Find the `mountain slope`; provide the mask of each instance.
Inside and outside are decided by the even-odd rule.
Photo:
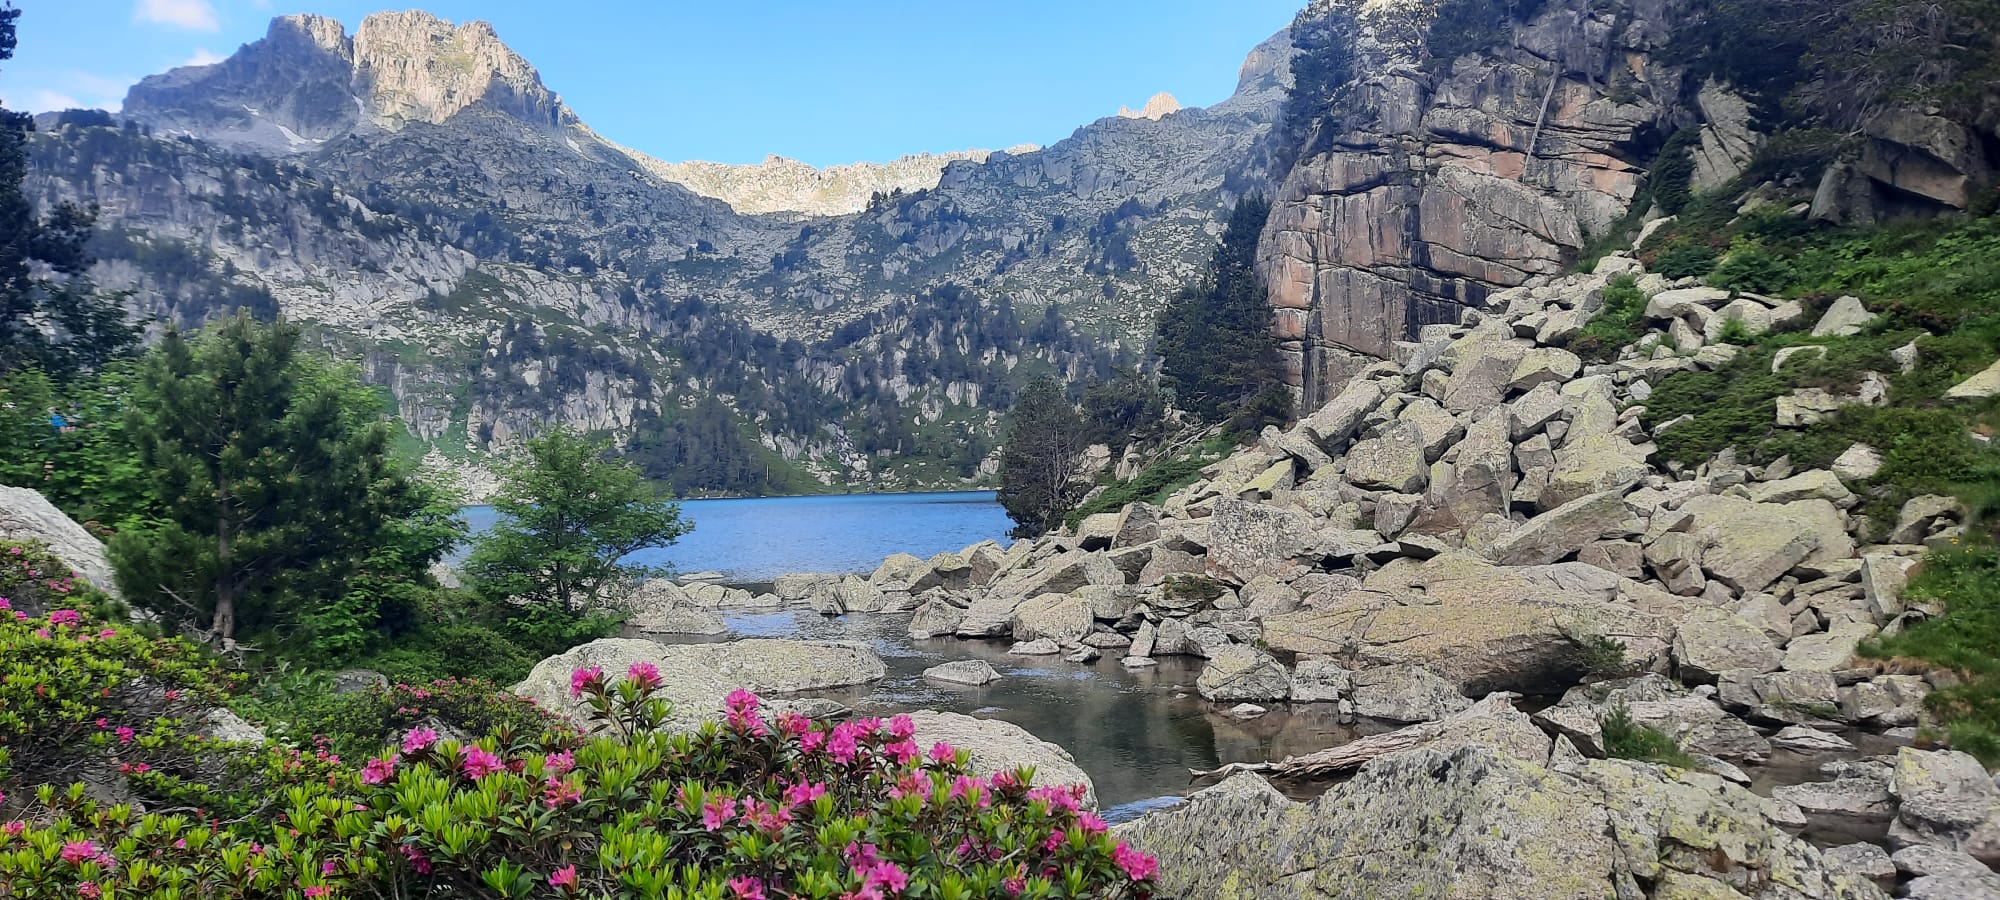
[[[1160,303],[1199,268],[1234,197],[1270,185],[1268,136],[1283,97],[1290,43],[1280,35],[1253,54],[1230,101],[1150,119],[1103,118],[1050,148],[944,162],[936,187],[904,191],[858,213],[803,219],[795,212],[752,216],[663,176],[675,170],[596,135],[488,28],[413,12],[368,16],[350,38],[335,21],[306,15],[275,19],[267,35],[218,65],[177,69],[140,82],[113,128],[61,117],[33,142],[29,192],[40,201],[78,200],[101,207],[100,284],[133,290],[137,309],[190,325],[240,305],[313,323],[327,347],[356,359],[395,395],[415,436],[452,455],[477,454],[556,422],[635,439],[650,422],[666,428],[713,395],[733,402],[739,434],[798,483],[943,484],[979,474],[967,448],[989,447],[1014,385],[1037,371],[1087,379],[1134,350]],[[723,361],[696,344],[726,332],[754,351]],[[533,361],[505,348],[520,341],[560,354]],[[916,337],[903,331],[913,320],[945,323]]]

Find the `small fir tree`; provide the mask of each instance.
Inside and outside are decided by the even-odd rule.
[[[1089,486],[1078,464],[1086,442],[1084,424],[1057,381],[1045,376],[1029,384],[1010,414],[1000,461],[1000,502],[1017,525],[1012,536],[1026,538],[1038,536],[1057,527]]]

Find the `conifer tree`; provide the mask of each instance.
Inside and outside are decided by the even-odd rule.
[[[93,262],[85,246],[93,231],[94,214],[68,203],[58,205],[45,217],[37,212],[21,188],[28,166],[26,144],[35,122],[26,113],[0,108],[0,374],[31,364],[59,378],[97,367],[136,344],[137,330],[125,321],[121,296],[99,292],[86,275]],[[17,44],[16,26],[21,10],[0,5],[0,60],[11,59]]]
[[[423,499],[390,462],[387,429],[365,409],[374,400],[345,375],[299,354],[300,330],[286,323],[263,325],[240,313],[192,343],[172,329],[143,364],[124,423],[158,499],[161,522],[117,534],[109,548],[121,584],[130,598],[171,620],[206,626],[210,639],[232,641],[240,630],[295,624],[316,611],[313,599],[340,585],[380,546],[395,523],[415,513]]]
[[[1173,393],[1175,405],[1207,422],[1223,422],[1247,411],[1255,421],[1238,421],[1242,427],[1253,427],[1274,416],[1280,420],[1289,414],[1283,367],[1272,332],[1273,319],[1264,288],[1255,271],[1256,242],[1270,208],[1266,199],[1251,196],[1236,204],[1204,281],[1181,292],[1162,313],[1156,328],[1156,348],[1162,358],[1162,383]]]
[[[1045,376],[1030,383],[1009,415],[1000,461],[1000,502],[1017,525],[1012,535],[1019,538],[1034,538],[1059,526],[1090,485],[1078,468],[1085,442],[1083,423],[1058,382]]]

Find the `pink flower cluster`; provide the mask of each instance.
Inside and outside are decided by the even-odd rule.
[[[467,778],[476,779],[507,770],[499,756],[476,745],[469,744],[461,748],[462,760],[462,770]]]
[[[603,685],[603,672],[601,667],[597,666],[576,669],[572,672],[569,689],[569,695],[573,698],[578,698],[587,690],[595,689]]]
[[[438,741],[438,735],[433,729],[422,727],[417,727],[408,732],[401,743],[402,752],[412,754],[421,752],[429,748]]]
[[[765,736],[768,732],[759,710],[761,702],[757,695],[741,688],[730,693],[725,701],[728,724],[730,729],[739,734],[746,734],[758,737]]]

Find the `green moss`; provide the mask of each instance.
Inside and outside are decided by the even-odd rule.
[[[1133,502],[1162,503],[1174,493],[1200,480],[1202,468],[1225,455],[1235,447],[1235,440],[1225,436],[1217,436],[1204,441],[1149,466],[1128,480],[1111,484],[1094,498],[1069,513],[1064,520],[1073,529],[1087,516],[1107,512],[1114,512]]]

